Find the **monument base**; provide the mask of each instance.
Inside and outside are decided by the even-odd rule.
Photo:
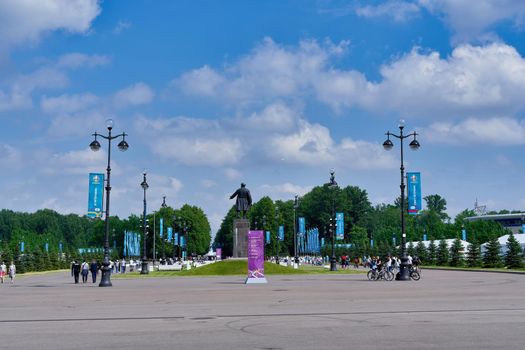
[[[245,283],[246,284],[266,284],[269,282],[265,279],[267,278],[246,278]]]
[[[247,241],[248,232],[250,229],[250,221],[247,219],[234,219],[233,226],[233,247],[232,258],[247,258],[248,254],[248,250]]]

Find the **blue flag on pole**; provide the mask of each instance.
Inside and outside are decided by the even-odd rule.
[[[465,228],[463,228],[462,231],[462,240],[466,241],[467,237]]]
[[[103,210],[103,201],[104,179],[104,174],[98,173],[89,173],[89,181],[88,204],[88,211],[87,216],[91,218],[102,218]]]
[[[280,241],[284,241],[284,227],[285,226],[281,225],[279,227],[279,239]]]
[[[159,223],[159,235],[162,240],[163,237],[163,218],[160,218]]]
[[[270,242],[270,231],[266,231],[266,244],[269,244]]]
[[[173,228],[172,227],[168,227],[167,230],[167,240],[170,242],[172,239],[173,232]]]
[[[305,232],[305,218],[303,217],[299,217],[298,220],[298,231],[300,234],[304,234]]]

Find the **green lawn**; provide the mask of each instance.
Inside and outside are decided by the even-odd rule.
[[[125,278],[148,277],[163,277],[186,276],[210,276],[233,275],[239,275],[243,276],[247,275],[247,260],[225,260],[201,267],[189,270],[177,271],[159,271],[151,272],[146,275],[141,275],[138,273],[130,273],[122,275],[118,274],[112,275],[112,278]],[[347,274],[363,273],[367,271],[363,269],[359,271],[348,269],[350,270],[340,270],[336,272],[331,272],[327,269],[320,267],[304,265],[297,269],[281,266],[274,263],[265,262],[265,275],[318,274],[328,273]]]

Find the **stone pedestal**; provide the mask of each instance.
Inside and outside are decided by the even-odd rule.
[[[233,258],[247,258],[248,254],[247,253],[247,240],[248,232],[250,229],[250,221],[247,219],[234,219],[233,226]]]

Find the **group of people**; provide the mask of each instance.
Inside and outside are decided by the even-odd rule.
[[[82,283],[87,283],[89,274],[91,271],[92,279],[92,283],[96,283],[97,274],[100,269],[99,264],[94,258],[91,263],[87,263],[84,259],[81,264],[76,260],[72,262],[71,269],[71,274],[74,278],[75,284],[78,284],[80,275],[82,275]]]
[[[6,274],[9,276],[11,284],[13,284],[15,279],[16,271],[16,267],[13,261],[12,260],[8,269],[7,267],[3,261],[0,265],[0,280],[3,285]]]

